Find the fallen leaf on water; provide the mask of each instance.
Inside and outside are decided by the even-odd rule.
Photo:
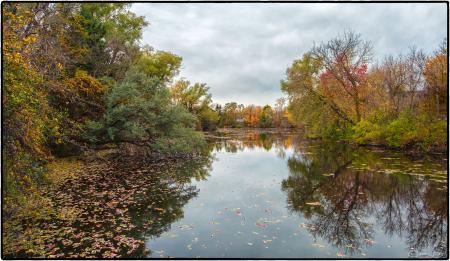
[[[183,230],[189,230],[193,228],[193,226],[192,225],[185,224],[181,225],[180,225],[177,227]]]
[[[315,206],[321,206],[321,203],[317,201],[318,202],[309,202],[305,203],[308,205]]]
[[[364,239],[364,243],[365,242],[369,244],[374,244],[377,242],[371,239]]]
[[[345,257],[345,254],[342,252],[337,252],[336,256],[337,255],[339,257]]]
[[[255,225],[261,228],[265,228],[268,226],[264,223],[256,222]]]

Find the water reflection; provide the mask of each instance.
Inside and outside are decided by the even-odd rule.
[[[133,231],[132,236],[139,239],[146,240],[158,237],[171,229],[171,224],[184,218],[184,213],[183,209],[186,203],[197,196],[199,191],[195,185],[191,184],[191,180],[206,180],[210,174],[211,168],[211,164],[214,158],[211,152],[213,146],[208,146],[203,153],[198,158],[190,159],[185,163],[168,166],[161,165],[156,171],[154,165],[151,165],[149,169],[141,165],[136,171],[143,173],[147,172],[152,173],[148,180],[143,185],[140,194],[135,198],[136,202],[131,209],[130,207],[131,221],[135,227]],[[152,254],[150,249],[147,249],[147,253],[142,252],[139,256],[143,257]],[[136,253],[132,256],[136,257]]]
[[[413,160],[399,153],[383,151],[372,151],[360,148],[352,148],[343,144],[301,141],[296,135],[283,133],[279,134],[269,133],[246,133],[237,138],[216,142],[216,149],[234,153],[247,149],[262,148],[267,151],[274,149],[278,157],[285,159],[287,150],[294,150],[286,160],[290,175],[281,182],[281,189],[287,194],[287,205],[291,213],[297,213],[307,220],[306,224],[302,224],[314,238],[321,238],[336,248],[343,249],[343,255],[361,254],[362,249],[375,244],[375,225],[381,226],[383,234],[391,236],[395,235],[403,239],[408,246],[409,256],[414,257],[426,248],[432,248],[435,256],[442,257],[447,256],[448,217],[447,178],[444,162],[428,158]]]
[[[60,214],[53,219],[50,226],[46,223],[39,224],[49,236],[45,236],[55,257],[78,258],[85,258],[144,257],[150,254],[144,247],[144,241],[149,238],[158,237],[163,233],[169,230],[172,223],[183,218],[185,204],[197,196],[199,192],[195,185],[191,184],[192,180],[205,180],[210,173],[213,158],[210,147],[204,154],[184,162],[179,160],[155,162],[148,163],[136,158],[119,160],[114,157],[94,160],[88,164],[85,169],[88,175],[81,175],[75,180],[70,179],[63,183],[56,193],[50,193]]]

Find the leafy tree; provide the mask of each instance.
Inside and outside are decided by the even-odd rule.
[[[347,114],[333,99],[329,99],[325,94],[319,77],[321,68],[320,60],[314,59],[310,53],[305,53],[301,59],[294,61],[292,65],[287,71],[287,79],[281,82],[281,89],[289,96],[289,104],[288,109],[291,113],[292,119],[296,124],[305,127],[312,136],[321,136],[328,132],[330,126],[336,126],[343,125],[347,123],[352,123],[353,121]]]
[[[79,64],[82,66],[95,77],[109,76],[117,80],[123,79],[125,73],[131,65],[140,55],[139,41],[141,37],[143,28],[148,25],[143,16],[138,16],[127,10],[130,4],[120,3],[107,3],[103,4],[89,3],[82,3],[80,6],[80,21],[83,27],[85,33],[83,38],[85,47],[89,52],[84,63]]]
[[[178,73],[182,62],[182,58],[176,55],[169,52],[163,51],[155,51],[151,49],[146,48],[134,66],[139,70],[147,74],[155,77],[164,83],[170,83],[173,79]]]
[[[263,107],[261,115],[259,122],[259,126],[263,128],[266,128],[273,127],[273,123],[274,113],[272,109],[269,105],[267,105]]]
[[[439,50],[435,54],[435,55],[427,60],[424,71],[424,75],[426,82],[425,88],[426,102],[426,106],[430,112],[431,111],[437,115],[442,118],[447,118],[448,94],[448,63],[447,44],[447,40],[444,40]]]
[[[186,111],[182,106],[173,105],[170,101],[170,94],[168,90],[160,79],[140,70],[141,66],[134,66],[127,74],[123,81],[115,85],[107,95],[107,107],[104,122],[92,122],[88,124],[91,131],[91,141],[98,142],[130,143],[157,151],[162,152],[187,152],[198,151],[203,143],[203,136],[194,131],[196,120],[195,116]],[[107,140],[102,140],[104,136]]]
[[[224,118],[223,122],[224,126],[232,126],[232,127],[236,126],[237,122],[238,112],[238,104],[235,102],[225,103],[223,110]]]
[[[315,59],[319,61],[325,70],[320,77],[327,97],[337,103],[342,103],[341,108],[348,103],[352,103],[356,122],[361,121],[361,104],[364,100],[366,80],[367,64],[371,58],[372,47],[371,43],[362,40],[361,36],[350,31],[351,32],[345,32],[343,36],[335,38],[325,43],[323,43],[313,48],[312,54]]]
[[[3,21],[2,28],[3,38],[2,47],[3,51],[2,68],[2,127],[3,131],[2,138],[3,143],[2,150],[3,159],[2,170],[2,176],[5,181],[5,189],[7,196],[30,187],[33,180],[38,179],[42,176],[42,161],[48,158],[49,152],[45,145],[46,139],[44,131],[55,127],[48,115],[50,109],[46,97],[46,90],[40,87],[43,81],[42,76],[32,62],[31,57],[34,50],[33,46],[38,40],[36,36],[30,32],[30,27],[34,22],[35,5],[30,4],[4,3],[3,8]]]
[[[171,88],[171,93],[172,101],[176,104],[182,106],[192,113],[196,115],[199,120],[199,124],[198,129],[207,130],[212,130],[216,129],[219,118],[218,113],[213,110],[210,106],[212,101],[211,96],[208,92],[209,88],[205,83],[195,83],[194,85],[190,85],[190,82],[185,80],[181,79],[174,84]]]
[[[218,126],[219,122],[219,114],[209,106],[202,106],[196,115],[197,115],[200,123],[201,128],[203,131],[216,130]]]

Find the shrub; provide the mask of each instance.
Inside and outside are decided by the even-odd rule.
[[[379,143],[381,141],[382,135],[382,130],[380,126],[376,123],[373,123],[367,120],[362,120],[355,125],[351,127],[352,133],[351,138],[359,144],[375,143]]]
[[[402,113],[398,118],[393,120],[387,125],[384,133],[386,141],[389,146],[396,147],[403,147],[410,144],[414,143],[417,139],[417,118],[413,116],[409,113]]]

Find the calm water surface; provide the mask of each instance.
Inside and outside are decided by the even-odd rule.
[[[353,149],[342,144],[332,144],[304,141],[297,135],[290,133],[264,133],[248,132],[240,135],[229,135],[210,141],[210,157],[202,163],[188,163],[176,174],[181,178],[171,186],[183,186],[179,193],[166,193],[162,190],[152,198],[164,207],[154,223],[145,234],[150,257],[169,257],[288,258],[325,258],[350,257],[359,258],[382,257],[386,258],[431,257],[447,257],[447,236],[448,232],[447,161],[429,158],[411,159],[399,153],[364,149]]]

